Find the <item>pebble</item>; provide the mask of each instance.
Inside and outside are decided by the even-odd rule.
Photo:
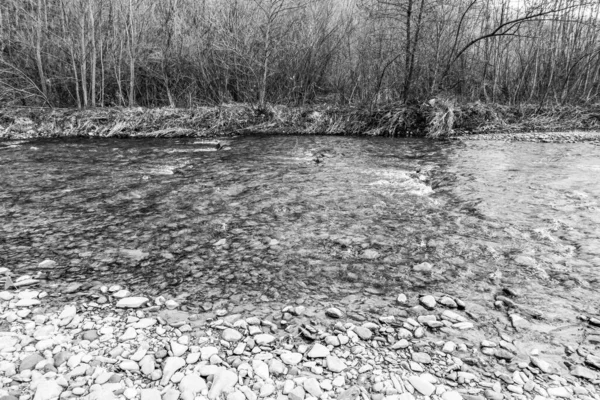
[[[222,369],[215,373],[214,375],[212,384],[209,392],[208,393],[208,399],[213,400],[219,399],[222,393],[229,390],[233,388],[238,381],[238,375],[230,370]]]
[[[517,349],[512,338],[501,332],[500,348],[492,341],[478,341],[483,354],[491,350],[500,361],[467,355],[476,336],[447,334],[453,330],[475,325],[459,313],[463,307],[447,295],[437,301],[432,295],[431,310],[440,304],[452,309],[439,312],[425,311],[427,296],[419,298],[421,305],[409,310],[388,308],[370,323],[359,312],[344,322],[345,314],[334,306],[325,310],[331,327],[319,325],[320,309],[308,304],[287,306],[282,313],[287,324],[274,324],[269,316],[243,318],[222,303],[211,304],[210,309],[224,311],[208,322],[185,305],[179,310],[165,309],[166,299],[144,310],[135,309],[145,305],[148,300],[120,307],[134,310],[114,310],[114,301],[102,306],[113,313],[95,312],[99,304],[85,302],[67,305],[46,314],[23,308],[28,320],[18,320],[14,309],[19,301],[43,299],[40,293],[32,290],[12,293],[8,291],[0,292],[0,298],[14,303],[0,303],[4,320],[23,328],[0,333],[0,374],[1,378],[0,397],[26,389],[20,400],[45,400],[78,396],[86,400],[134,399],[187,400],[203,399],[252,400],[263,398],[282,400],[358,400],[362,392],[372,400],[414,400],[421,395],[443,400],[504,400],[503,385],[508,397],[519,400],[539,395],[548,397],[571,398],[575,395],[585,400],[594,398],[593,386],[577,387],[578,377],[597,384],[598,374],[594,369],[600,358],[591,353],[582,353],[586,366],[574,365],[567,380],[555,375],[541,376],[538,370],[545,374],[558,373],[553,365],[539,357],[539,351],[530,353],[531,368],[521,357],[518,364],[504,363],[515,358]],[[305,327],[316,340],[309,346],[299,338],[289,341],[288,333],[295,333],[295,317],[302,316],[311,320]],[[122,287],[106,287],[111,299],[127,294],[116,303],[133,299]],[[498,370],[496,376],[483,371],[482,361],[491,372],[495,362],[505,371],[505,364],[511,374]],[[406,306],[409,298],[401,293],[395,302]],[[439,339],[447,336],[460,338],[461,344]],[[433,336],[424,342],[425,326]],[[285,330],[279,341],[272,333]],[[409,369],[416,376],[401,375]],[[555,387],[546,389],[548,380]]]
[[[50,400],[59,397],[63,391],[63,387],[53,380],[43,380],[37,384],[37,388],[35,392],[34,400]]]
[[[412,360],[419,363],[426,364],[430,364],[432,361],[431,357],[429,354],[420,352],[416,352],[412,354]]]
[[[308,353],[307,356],[310,358],[323,358],[327,357],[330,353],[329,349],[321,344],[319,343],[315,343]]]
[[[391,348],[395,350],[408,348],[410,345],[410,344],[406,339],[402,339],[398,341],[391,347]]]
[[[598,379],[598,374],[590,369],[580,365],[577,365],[579,366],[575,366],[571,371],[571,374],[574,376],[586,379],[592,381]]]
[[[253,337],[253,338],[255,342],[259,345],[268,345],[274,342],[276,339],[275,337],[269,334],[258,334]]]
[[[21,372],[25,370],[30,370],[34,368],[39,362],[44,360],[44,358],[41,354],[37,353],[33,353],[22,360],[19,367],[19,371]]]
[[[222,339],[228,342],[235,342],[240,341],[243,337],[242,333],[234,329],[228,328],[222,332]]]
[[[298,353],[293,353],[289,352],[291,353],[284,353],[280,355],[281,360],[287,365],[296,365],[300,363],[302,359],[302,354]]]
[[[522,331],[530,328],[531,324],[526,320],[524,318],[517,314],[510,314],[509,316],[512,324],[516,331]]]
[[[344,361],[339,358],[335,356],[329,355],[326,359],[327,365],[327,369],[332,372],[337,373],[344,371],[347,367],[347,366]]]
[[[435,386],[426,380],[421,377],[415,376],[409,376],[408,379],[411,385],[420,393],[425,396],[430,396],[435,390]]]
[[[154,388],[148,388],[146,389],[142,389],[140,392],[140,400],[162,400],[161,398],[161,394],[159,390]]]
[[[426,295],[419,298],[419,303],[425,307],[426,308],[431,310],[435,308],[437,304],[437,303],[434,297],[430,295]]]
[[[408,303],[408,299],[406,295],[402,293],[398,295],[396,300],[398,304],[403,305],[407,305]]]
[[[122,361],[119,365],[119,368],[126,371],[139,371],[140,369],[139,364],[134,361],[128,360],[124,360],[126,361]]]
[[[170,343],[170,347],[174,357],[179,357],[186,353],[188,349],[188,346],[179,343],[175,341],[171,341]]]
[[[343,318],[344,314],[342,311],[337,308],[333,307],[329,308],[325,311],[325,313],[326,315],[331,318],[338,319]]]
[[[161,385],[165,386],[170,380],[174,373],[178,371],[178,370],[186,365],[186,363],[184,359],[180,357],[175,356],[173,357],[169,357],[166,359],[162,374]]]
[[[564,387],[555,387],[553,388],[548,388],[547,391],[550,396],[554,397],[567,398],[571,398],[572,394]]]
[[[588,354],[585,359],[585,363],[599,370],[600,370],[600,357],[592,354]]]
[[[197,374],[189,374],[184,377],[179,383],[179,389],[183,392],[191,392],[194,394],[201,392],[207,388],[205,380]]]
[[[29,307],[36,306],[41,304],[40,300],[35,299],[31,299],[25,298],[26,299],[21,299],[15,303],[15,307]]]
[[[488,389],[484,390],[484,396],[489,400],[503,400],[504,396],[503,394],[494,390],[493,390]]]
[[[318,382],[315,378],[309,378],[305,380],[303,384],[304,390],[313,396],[317,398],[321,397],[323,392]]]
[[[117,308],[138,308],[140,307],[149,301],[149,299],[145,297],[126,297],[119,300],[116,305]]]
[[[306,393],[303,387],[299,386],[296,386],[288,395],[289,400],[303,400],[305,397]]]
[[[442,399],[443,400],[463,400],[463,396],[457,391],[451,390],[443,393],[441,397]]]
[[[431,272],[433,268],[433,265],[427,262],[424,262],[413,266],[413,270],[419,272]]]
[[[363,326],[359,326],[354,328],[354,331],[359,338],[363,340],[370,340],[373,336],[373,334],[371,330]]]
[[[276,390],[274,385],[270,384],[266,383],[268,384],[265,384],[260,388],[259,397],[267,397],[273,394],[275,391]]]
[[[456,350],[457,344],[451,341],[449,341],[445,343],[442,349],[443,352],[446,353],[452,353]]]
[[[544,360],[538,357],[532,357],[534,356],[530,357],[531,363],[545,373],[550,373],[552,369],[552,368],[551,364]]]

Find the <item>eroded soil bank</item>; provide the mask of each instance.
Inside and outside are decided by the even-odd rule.
[[[268,134],[315,134],[400,137],[415,136],[436,138],[459,137],[477,137],[483,134],[506,140],[523,140],[549,142],[598,141],[599,135],[595,131],[600,130],[600,106],[581,106],[541,107],[534,105],[526,105],[517,107],[478,103],[470,103],[458,105],[446,100],[432,100],[426,103],[414,105],[390,105],[368,108],[320,105],[299,107],[289,107],[280,105],[259,107],[246,104],[235,104],[189,109],[158,108],[154,109],[134,108],[111,108],[88,110],[31,108],[7,108],[0,110],[0,139],[21,139],[63,137],[217,137],[257,133]],[[539,134],[522,134],[535,131]]]

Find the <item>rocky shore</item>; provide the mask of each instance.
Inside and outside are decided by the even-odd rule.
[[[92,294],[77,296],[77,283],[61,292],[48,292],[42,282],[31,276],[14,276],[5,267],[0,273],[6,276],[5,290],[0,292],[0,400],[97,399],[186,400],[199,399],[256,400],[260,398],[283,400],[412,400],[421,398],[438,400],[583,399],[600,399],[600,319],[592,316],[582,321],[589,329],[587,345],[567,345],[560,363],[536,348],[522,349],[509,332],[481,330],[464,302],[450,296],[409,296],[399,293],[393,305],[395,313],[367,320],[346,313],[342,306],[324,301],[318,311],[301,301],[281,307],[263,308],[247,315],[224,308],[208,313],[192,312],[173,298],[149,298],[133,289],[114,284],[97,284],[92,289]],[[514,311],[509,317],[516,333],[528,322]],[[496,296],[497,308],[512,303],[509,290],[505,296]],[[40,264],[44,269],[54,261],[46,260]]]

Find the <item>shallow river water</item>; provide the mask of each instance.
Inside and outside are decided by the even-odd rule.
[[[534,321],[540,335],[569,329],[578,315],[598,312],[600,300],[600,147],[583,144],[560,144],[485,142],[442,142],[373,138],[260,136],[230,139],[230,150],[213,151],[213,145],[194,140],[50,140],[0,143],[0,264],[18,274],[39,274],[38,263],[46,258],[58,261],[58,267],[42,276],[52,282],[84,282],[84,289],[96,282],[123,284],[135,293],[176,295],[188,308],[225,306],[229,303],[301,302],[310,299],[361,311],[385,306],[399,293],[447,293],[472,303],[473,315],[493,326],[506,317],[493,310],[494,296],[507,287],[517,292],[522,314]]]

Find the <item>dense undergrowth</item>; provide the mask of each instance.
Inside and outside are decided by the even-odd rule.
[[[84,110],[36,108],[5,108],[0,110],[0,138],[5,139],[82,136],[87,137],[208,137],[257,133],[280,134],[313,134],[391,136],[395,137],[418,136],[441,138],[469,134],[562,131],[577,130],[600,130],[600,105],[588,106],[572,106],[540,107],[536,105],[507,106],[495,104],[476,103],[458,104],[448,99],[433,99],[426,103],[414,105],[392,104],[372,109],[344,106],[318,105],[306,107],[289,107],[281,105],[270,105],[259,107],[247,104],[228,104],[219,106],[188,109],[160,108],[100,108]]]

